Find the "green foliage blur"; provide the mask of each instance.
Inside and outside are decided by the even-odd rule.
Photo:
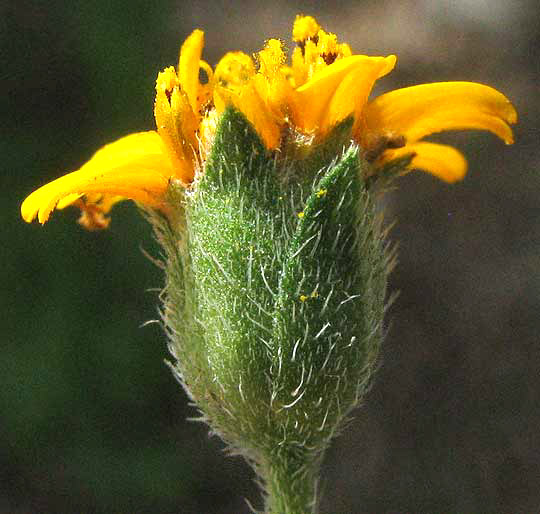
[[[390,220],[398,220],[391,239],[400,242],[400,260],[390,288],[402,292],[390,314],[393,321],[383,348],[382,366],[370,396],[343,437],[335,443],[324,467],[322,513],[399,512],[533,512],[539,508],[540,446],[539,246],[540,240],[539,61],[540,21],[538,2],[412,1],[276,2],[272,5],[246,2],[51,1],[13,0],[0,5],[1,102],[0,175],[2,356],[0,360],[0,513],[248,513],[245,496],[256,506],[262,505],[250,471],[239,459],[223,457],[222,444],[201,425],[185,420],[196,413],[163,362],[167,357],[165,336],[158,324],[141,325],[158,318],[157,299],[163,280],[160,270],[142,253],[159,254],[148,225],[131,204],[116,207],[110,230],[88,234],[75,223],[75,211],[57,212],[46,226],[24,224],[19,215],[20,202],[35,188],[80,165],[100,146],[128,133],[152,129],[154,86],[158,71],[176,62],[180,43],[195,26],[207,30],[206,58],[212,65],[227,50],[256,51],[270,35],[287,39],[295,13],[312,14],[360,51],[372,54],[398,53],[398,69],[383,83],[383,90],[437,80],[476,80],[498,87],[514,101],[520,115],[515,146],[508,148],[486,134],[470,133],[443,138],[459,146],[470,160],[470,173],[463,183],[449,187],[426,175],[410,174],[382,203]]]

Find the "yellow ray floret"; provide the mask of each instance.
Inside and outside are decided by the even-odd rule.
[[[161,137],[154,131],[129,135],[102,148],[85,164],[78,170],[47,184],[27,197],[21,207],[22,216],[28,223],[37,216],[40,223],[45,223],[53,210],[61,200],[67,199],[68,203],[74,203],[81,195],[96,194],[105,195],[109,198],[115,196],[125,197],[148,205],[160,207],[170,179],[174,177],[174,171]]]
[[[196,29],[191,34],[182,45],[180,53],[178,69],[179,82],[188,99],[194,113],[198,113],[199,107],[198,93],[199,87],[199,74],[200,64],[204,42],[204,35],[203,31]]]
[[[398,149],[387,150],[381,159],[380,164],[408,155],[412,154],[413,158],[408,169],[419,169],[427,172],[447,182],[452,183],[464,178],[467,170],[467,164],[466,160],[460,152],[451,146],[441,144],[426,142],[418,142],[406,145]]]
[[[414,142],[429,134],[448,130],[469,129],[478,129],[491,131],[508,144],[513,142],[512,132],[509,125],[518,121],[515,109],[505,96],[491,87],[476,83],[466,82],[442,82],[416,86],[395,90],[380,96],[367,105],[364,114],[363,127],[364,133],[358,134],[358,138],[367,147],[381,134],[399,134],[405,136],[408,142]]]
[[[279,69],[272,60],[280,60],[281,56],[273,44],[263,56],[261,61],[265,74],[257,71],[252,58],[241,52],[230,52],[219,62],[214,75],[215,86],[214,93],[214,102],[217,112],[221,113],[228,105],[232,105],[239,109],[254,126],[268,148],[273,149],[279,145],[280,137],[280,125],[284,120],[278,116],[280,107],[273,100],[279,92],[272,89],[274,77]]]
[[[347,116],[360,113],[376,80],[391,71],[395,63],[395,56],[383,57],[371,57],[356,55],[339,60],[317,72],[310,80],[296,90],[290,107],[294,124],[302,131],[308,132],[319,131],[325,133],[334,124],[342,120]]]
[[[154,107],[154,113],[158,132],[165,144],[165,149],[174,165],[178,178],[186,184],[190,183],[194,175],[194,156],[197,143],[197,132],[199,121],[192,109],[187,95],[181,87],[175,71],[173,67],[169,67],[159,74],[156,83],[156,97]]]

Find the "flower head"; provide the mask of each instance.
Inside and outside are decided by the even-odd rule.
[[[204,33],[196,29],[182,45],[178,67],[168,67],[158,75],[154,110],[157,130],[129,135],[102,148],[78,170],[47,184],[27,197],[21,208],[23,218],[30,223],[36,216],[42,224],[48,219],[53,209],[74,205],[82,210],[80,222],[89,229],[104,228],[108,223],[107,214],[115,203],[125,198],[160,210],[167,211],[166,193],[172,182],[189,188],[196,175],[204,169],[204,161],[212,142],[217,119],[229,105],[235,106],[250,121],[270,151],[278,149],[289,132],[321,139],[338,123],[352,116],[354,120],[352,135],[373,165],[374,172],[387,162],[406,156],[413,157],[408,167],[423,169],[450,183],[464,177],[467,163],[458,151],[449,146],[421,141],[425,136],[445,130],[478,129],[490,131],[509,144],[514,142],[509,124],[517,122],[516,111],[505,96],[489,86],[467,82],[447,82],[426,84],[395,90],[368,101],[374,82],[394,69],[396,56],[376,57],[354,54],[348,44],[339,42],[335,34],[324,31],[312,16],[297,16],[293,28],[293,40],[297,44],[288,63],[281,41],[271,38],[254,58],[242,52],[228,52],[213,70],[201,57],[204,44]],[[200,81],[201,69],[207,80]]]

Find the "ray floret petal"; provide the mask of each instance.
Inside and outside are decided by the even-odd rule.
[[[40,223],[46,223],[52,211],[60,201],[62,208],[75,201],[81,196],[95,194],[111,196],[119,196],[153,206],[159,206],[167,189],[169,180],[174,177],[174,171],[161,138],[155,131],[148,131],[129,135],[105,146],[95,153],[93,157],[78,170],[63,176],[45,185],[28,196],[21,206],[21,213],[24,220],[30,222],[37,216]]]
[[[180,53],[178,68],[178,74],[180,83],[188,98],[193,111],[197,112],[199,108],[198,94],[199,84],[199,74],[200,64],[204,43],[204,32],[199,29],[195,29],[182,45]]]
[[[380,164],[412,154],[413,157],[408,169],[418,169],[429,173],[447,182],[452,183],[463,179],[467,170],[467,161],[459,151],[451,146],[442,144],[427,142],[416,142],[404,146],[398,149],[387,150],[384,154]]]
[[[407,142],[414,142],[430,134],[451,130],[474,129],[486,130],[495,134],[508,144],[513,142],[512,130],[509,125],[517,122],[516,111],[508,99],[501,93],[493,88],[482,84],[469,82],[440,82],[420,85],[399,89],[383,94],[367,104],[363,116],[362,133],[357,136],[366,147],[382,134],[399,134],[405,136]]]
[[[317,130],[324,133],[332,126],[353,114],[360,114],[376,80],[390,72],[395,65],[396,57],[392,55],[387,57],[371,57],[360,55],[355,55],[337,61],[313,75],[313,77],[295,91],[291,104],[292,117],[295,125],[301,131],[310,132]]]

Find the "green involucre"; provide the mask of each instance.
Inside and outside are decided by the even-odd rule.
[[[314,484],[321,455],[349,411],[363,398],[373,370],[382,337],[387,277],[391,262],[371,196],[365,185],[367,163],[361,158],[358,147],[350,143],[350,121],[343,122],[326,140],[300,152],[294,146],[278,155],[270,155],[251,126],[239,112],[229,108],[222,116],[204,173],[186,194],[171,193],[178,208],[177,223],[162,223],[156,228],[167,255],[167,284],[164,294],[164,319],[169,332],[175,370],[209,425],[227,441],[233,450],[246,455],[273,489],[302,490],[314,500]],[[288,507],[301,513],[301,505]],[[295,468],[296,480],[291,477],[291,468]]]

